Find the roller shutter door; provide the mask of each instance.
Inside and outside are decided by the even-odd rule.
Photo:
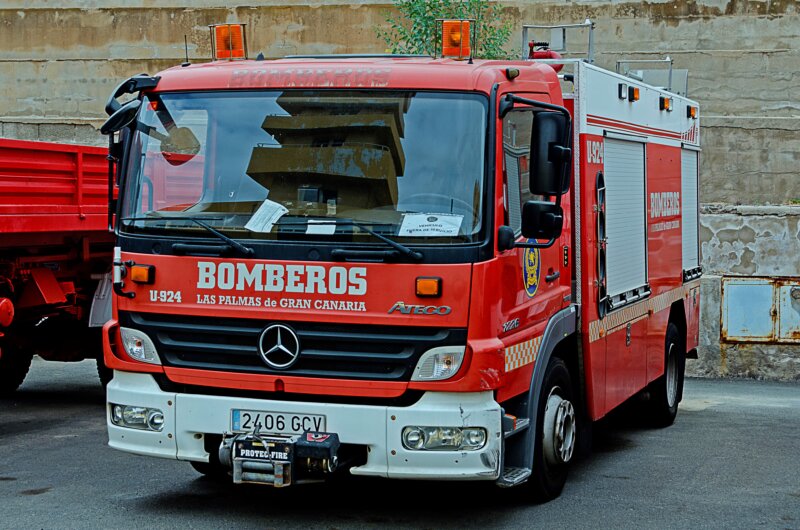
[[[611,298],[641,288],[647,284],[645,191],[645,143],[606,138],[604,142],[604,170],[606,184],[607,270],[607,292]]]
[[[692,270],[699,266],[698,235],[698,152],[692,150],[682,149],[681,172],[682,246],[682,270]]]

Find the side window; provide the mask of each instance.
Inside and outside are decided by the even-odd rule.
[[[156,118],[157,113],[153,112],[149,113],[150,134],[145,137],[145,161],[143,187],[140,197],[140,211],[181,211],[197,203],[200,199],[203,189],[203,176],[205,171],[208,118],[208,111],[191,109],[183,110],[173,109],[169,115],[171,130],[166,128],[162,119]],[[198,145],[197,150],[191,148],[192,144]]]
[[[529,171],[531,136],[534,112],[522,109],[509,112],[503,119],[503,128],[504,178],[507,218],[507,223],[518,236],[521,231],[521,213],[523,204],[538,197],[531,194],[529,187]]]

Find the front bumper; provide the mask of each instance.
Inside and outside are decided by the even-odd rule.
[[[110,447],[142,455],[193,461],[208,462],[209,456],[205,449],[204,438],[205,434],[222,434],[230,431],[231,410],[235,408],[253,410],[276,411],[291,414],[321,414],[327,417],[327,431],[337,433],[341,443],[368,446],[367,464],[351,468],[351,474],[411,479],[496,480],[500,476],[502,443],[501,408],[494,400],[491,392],[461,393],[426,392],[416,404],[406,407],[392,407],[284,401],[162,392],[150,374],[117,371],[107,390],[107,402],[157,408],[165,413],[164,429],[159,432],[136,430],[111,424],[110,409],[107,405],[107,421]],[[487,442],[483,449],[476,451],[409,451],[402,446],[401,435],[403,428],[410,425],[429,426],[481,427],[487,430]]]

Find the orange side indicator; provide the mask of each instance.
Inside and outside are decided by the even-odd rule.
[[[442,57],[449,57],[466,58],[471,56],[470,30],[471,26],[470,21],[466,20],[442,20]]]
[[[133,265],[130,269],[130,276],[132,281],[136,283],[149,284],[153,284],[155,280],[155,267],[151,265]]]
[[[420,297],[437,297],[441,296],[442,279],[438,277],[418,277],[416,280],[416,294]]]

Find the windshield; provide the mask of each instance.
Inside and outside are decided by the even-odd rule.
[[[468,243],[479,240],[482,229],[487,98],[476,94],[411,92],[308,91],[232,92],[169,93],[146,96],[132,139],[122,209],[122,231],[205,237],[209,234],[192,217],[235,239],[264,239],[376,241],[362,226],[394,240],[413,244]]]

